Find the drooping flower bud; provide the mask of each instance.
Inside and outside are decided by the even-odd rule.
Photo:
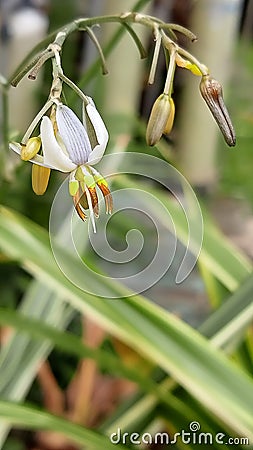
[[[22,160],[27,161],[28,161],[34,157],[39,151],[41,146],[41,138],[39,137],[33,137],[29,139],[28,140],[26,145],[22,145],[20,155]]]
[[[208,75],[204,75],[200,83],[200,91],[202,96],[205,101],[211,112],[223,135],[226,142],[229,146],[235,146],[236,142],[236,138],[234,129],[231,120],[224,102],[223,97],[222,87],[220,83],[216,80],[212,78]]]
[[[156,100],[152,108],[147,126],[146,133],[146,141],[149,146],[153,146],[161,139],[162,135],[165,131],[170,115],[171,109],[171,103],[169,95],[162,93]]]
[[[47,188],[49,180],[51,169],[46,167],[35,164],[33,164],[32,167],[32,187],[35,194],[39,195],[43,195],[45,192]]]

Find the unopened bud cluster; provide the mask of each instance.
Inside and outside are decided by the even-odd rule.
[[[165,34],[163,30],[159,30],[156,28],[154,33],[155,35],[155,50],[148,83],[153,84],[158,58],[158,51],[162,44],[169,60],[168,69],[163,92],[155,101],[152,107],[146,130],[146,140],[148,145],[152,146],[157,144],[163,135],[167,135],[171,132],[173,125],[175,113],[175,109],[174,102],[172,98],[174,77],[176,67],[184,68],[190,71],[197,76],[201,76],[200,91],[202,96],[210,110],[222,133],[226,142],[230,146],[234,146],[236,142],[235,132],[223,99],[222,87],[220,83],[210,76],[208,69],[205,65],[200,63],[193,55],[181,48]]]

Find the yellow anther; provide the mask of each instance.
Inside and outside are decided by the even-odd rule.
[[[26,145],[22,145],[21,152],[21,159],[25,161],[27,161],[31,159],[39,152],[41,145],[41,138],[39,137],[33,137],[29,139]]]
[[[79,187],[79,182],[77,180],[73,180],[69,182],[69,192],[71,196],[75,196],[77,194]]]
[[[47,188],[49,180],[50,174],[51,169],[41,166],[34,164],[32,166],[32,187],[34,192],[38,195],[43,195],[45,192]]]

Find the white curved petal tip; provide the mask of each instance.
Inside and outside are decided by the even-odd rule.
[[[52,168],[44,163],[44,158],[40,155],[37,154],[31,159],[27,161],[44,167],[45,167]],[[21,144],[14,142],[13,143],[9,143],[9,148],[19,155],[21,155],[21,151],[22,147]]]
[[[22,148],[20,144],[15,142],[11,142],[10,144],[9,142],[9,149],[20,155],[21,153],[21,148]]]
[[[98,164],[104,154],[109,138],[109,134],[105,125],[101,117],[94,104],[95,103],[89,103],[86,108],[87,113],[95,131],[98,144],[94,148],[88,158],[88,164],[93,165]]]

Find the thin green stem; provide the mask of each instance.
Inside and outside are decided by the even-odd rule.
[[[114,33],[109,41],[105,47],[103,51],[105,57],[107,57],[116,46],[122,37],[124,33],[124,27],[120,28]],[[97,74],[99,68],[100,62],[98,58],[89,68],[85,73],[84,75],[79,82],[79,86],[82,87],[88,84],[93,77]],[[151,1],[149,0],[139,0],[133,7],[134,11],[138,11],[148,3]],[[70,104],[73,100],[73,96],[68,97]]]
[[[98,73],[100,65],[100,58],[98,58],[86,71],[85,73],[79,81],[79,86],[82,87],[88,84],[97,73]],[[114,33],[112,37],[108,43],[105,47],[103,52],[105,57],[107,57],[116,46],[123,34],[124,30],[124,28],[120,28]],[[73,100],[73,96],[71,94],[69,97],[70,104]]]
[[[89,103],[87,96],[85,96],[85,95],[80,88],[67,77],[62,73],[59,73],[59,78],[68,85],[71,89],[75,91],[78,96],[83,100],[86,105]]]
[[[33,120],[32,122],[28,128],[21,141],[21,144],[26,145],[29,138],[43,116],[49,109],[53,104],[53,100],[49,99],[39,112]]]
[[[155,47],[152,62],[149,77],[148,83],[151,84],[155,83],[154,82],[156,69],[157,67],[158,59],[160,51],[161,43],[161,34],[157,28],[156,27],[154,31],[155,33]]]
[[[170,24],[165,24],[161,25],[161,28],[165,30],[167,29],[170,31],[177,31],[183,34],[191,40],[191,42],[193,42],[197,41],[197,36],[192,32],[188,29],[180,25],[172,23],[168,23]]]
[[[168,95],[170,97],[172,93],[174,76],[176,65],[175,60],[176,54],[176,50],[174,46],[173,46],[170,53],[170,58],[168,70],[165,83],[164,90],[164,94]]]
[[[126,23],[123,23],[123,25],[132,37],[135,42],[140,54],[141,59],[143,59],[147,57],[147,55],[146,51],[141,42],[138,36],[130,25]]]
[[[47,49],[40,57],[37,62],[33,67],[28,76],[29,79],[34,80],[36,79],[39,71],[43,64],[49,59],[55,55],[51,49]],[[22,73],[22,77],[18,79],[18,76],[11,84],[15,87],[16,87],[18,83],[23,77],[28,72],[25,72],[24,75]]]
[[[36,78],[38,71],[45,62],[50,58],[54,56],[53,45],[58,45],[60,50],[65,40],[69,34],[77,29],[77,26],[75,22],[71,22],[62,29],[54,33],[49,37],[32,50],[19,66],[12,76],[10,78],[9,82],[12,86],[16,87],[25,75],[30,72],[29,78],[33,79]],[[50,37],[55,40],[51,43],[49,41],[49,46],[45,49],[33,56],[37,48],[41,49],[41,46],[46,42],[48,43]],[[33,67],[34,69],[34,74],[33,71]]]
[[[9,77],[8,82],[8,86],[13,85],[13,80],[23,71],[24,67],[29,66],[29,70],[25,72],[28,73],[32,66],[31,61],[35,62],[36,63],[43,53],[47,51],[46,47],[52,42],[55,37],[57,33],[58,32],[53,32],[44,39],[32,49],[24,59],[18,66],[12,75]]]
[[[105,74],[103,75],[108,74],[108,70],[106,64],[105,58],[103,52],[103,51],[97,38],[93,32],[91,28],[87,27],[86,30],[86,31],[91,39],[95,45],[99,54],[101,62],[102,68],[102,73]]]
[[[33,67],[44,63],[48,58],[48,51],[51,50],[50,47],[43,51],[42,48],[46,43],[49,44],[54,38],[53,44],[57,44],[61,48],[68,35],[77,30],[87,30],[87,28],[97,24],[116,22],[123,24],[134,23],[139,23],[153,28],[153,23],[149,16],[138,14],[137,11],[147,4],[151,0],[139,0],[134,7],[135,13],[128,13],[117,15],[111,15],[88,18],[84,18],[78,19],[68,24],[59,30],[58,30],[53,33],[34,48],[20,65],[11,78],[9,84],[16,86],[19,82]],[[144,55],[144,50],[138,41],[138,47],[143,57]],[[133,38],[137,41],[134,31],[130,31]],[[157,19],[154,20],[160,24],[164,24],[165,23]],[[33,79],[33,70],[30,75]],[[37,72],[35,68],[35,77]],[[45,52],[47,57],[45,59]],[[42,63],[40,60],[42,57]]]
[[[14,74],[10,79],[9,84],[13,86],[14,87],[16,87],[18,84],[27,73],[30,72],[33,67],[36,67],[37,63],[39,62],[42,57],[43,60],[47,54],[48,56],[48,50],[46,49],[38,54],[27,64],[22,66],[22,69],[17,72],[19,73],[15,72]]]

